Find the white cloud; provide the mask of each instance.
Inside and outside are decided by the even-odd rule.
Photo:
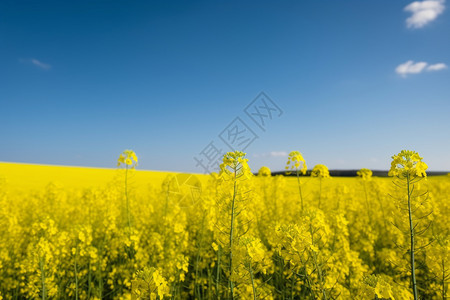
[[[283,151],[277,151],[279,152],[273,151],[275,152],[271,152],[270,151],[269,156],[274,157],[283,157],[288,156],[288,153]]]
[[[425,62],[415,62],[411,60],[397,66],[396,71],[399,75],[405,76],[408,74],[416,74],[420,73],[425,69],[428,64]]]
[[[32,64],[40,68],[45,70],[49,70],[52,66],[51,65],[40,61],[34,58],[30,58],[32,59],[19,59],[19,62],[28,64]]]
[[[44,63],[36,59],[31,59],[31,63],[34,65],[46,70],[51,68],[51,65]]]
[[[436,71],[443,70],[448,68],[446,64],[442,63],[438,63],[438,64],[429,65],[427,68],[427,71]]]
[[[258,154],[254,154],[254,157],[258,158],[261,157],[287,157],[288,155],[288,153],[284,151],[271,151],[273,152]]]
[[[442,70],[447,68],[447,65],[443,63],[439,63],[431,65],[430,65],[426,62],[415,62],[411,60],[397,66],[395,70],[397,74],[401,75],[401,76],[405,77],[409,74],[418,74],[423,72],[424,71],[435,71]]]
[[[413,13],[408,19],[407,17],[406,23],[408,28],[420,28],[424,26],[430,22],[434,20],[444,11],[445,7],[445,0],[427,0],[423,1],[416,1],[411,3],[404,8],[405,11]]]

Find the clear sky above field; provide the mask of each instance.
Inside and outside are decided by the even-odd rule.
[[[128,148],[137,151],[142,169],[204,172],[200,164],[212,165],[217,150],[245,149],[253,169],[266,164],[274,170],[283,170],[288,151],[300,150],[310,168],[319,162],[338,169],[357,168],[388,169],[391,161],[390,156],[405,148],[418,151],[433,170],[450,170],[450,12],[445,1],[327,1],[0,1],[0,161],[104,167],[114,167],[119,153]]]

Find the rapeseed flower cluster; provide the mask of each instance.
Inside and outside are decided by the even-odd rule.
[[[312,177],[327,178],[331,177],[330,176],[328,168],[325,165],[319,164],[315,166],[312,171],[311,174]]]
[[[372,177],[373,173],[370,169],[364,168],[363,168],[358,171],[357,172],[357,176],[363,179],[364,180],[370,180]]]
[[[423,158],[419,156],[417,152],[406,150],[402,150],[399,154],[392,156],[391,169],[390,167],[389,174],[391,176],[400,176],[405,177],[409,176],[414,177],[414,176],[421,177],[426,177],[426,171],[428,167],[422,160]]]
[[[289,174],[291,170],[295,170],[303,174],[306,174],[307,168],[307,166],[305,160],[302,155],[299,151],[293,151],[289,153],[287,164],[285,168],[288,172]]]

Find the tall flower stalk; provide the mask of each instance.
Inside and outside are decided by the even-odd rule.
[[[299,151],[293,151],[289,154],[287,163],[285,169],[288,171],[285,173],[289,174],[293,171],[295,171],[296,172],[297,182],[299,193],[301,204],[301,212],[303,213],[304,209],[304,205],[302,191],[300,177],[300,173],[305,176],[307,169],[306,163],[302,155]]]
[[[250,178],[252,175],[251,171],[247,163],[248,159],[245,159],[245,153],[238,151],[226,153],[223,158],[223,162],[220,166],[220,175],[222,179],[232,184],[233,188],[229,205],[230,209],[229,238],[228,248],[229,248],[228,258],[229,262],[229,280],[230,298],[234,300],[235,296],[233,274],[235,268],[233,258],[233,249],[235,241],[236,219],[239,213],[237,206],[238,200],[243,200],[237,198],[242,194],[239,190],[240,181]]]
[[[390,176],[395,176],[398,180],[398,182],[393,184],[406,189],[407,195],[406,194],[407,201],[407,207],[409,219],[410,239],[410,254],[411,276],[411,282],[413,291],[414,299],[418,300],[415,266],[415,226],[413,216],[414,209],[412,207],[413,194],[416,183],[426,176],[426,171],[428,167],[422,160],[418,153],[413,151],[403,150],[399,154],[392,156],[391,167],[389,173]]]
[[[318,177],[319,179],[319,189],[318,206],[319,210],[321,208],[322,188],[322,179],[325,178],[329,178],[330,176],[328,168],[324,165],[320,164],[317,164],[313,169],[311,173],[311,177]]]
[[[368,196],[367,187],[366,182],[371,180],[372,178],[373,173],[371,170],[364,168],[360,169],[362,170],[357,171],[357,176],[361,178],[362,180],[363,189],[364,189],[365,200],[367,208],[369,223],[372,224],[372,215],[370,207],[370,204]]]
[[[138,160],[137,156],[133,150],[126,150],[119,156],[117,166],[119,167],[123,165],[125,165],[125,193],[126,207],[127,223],[130,234],[131,226],[130,202],[129,198],[128,191],[128,176],[129,170],[133,170],[137,166]]]

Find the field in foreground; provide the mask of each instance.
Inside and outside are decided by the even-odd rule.
[[[410,283],[410,263],[408,214],[402,189],[388,178],[326,178],[267,176],[246,176],[237,183],[214,175],[210,176],[117,169],[118,170],[42,166],[0,163],[0,299],[130,299],[224,299],[233,297],[241,299],[413,299]],[[417,286],[422,299],[444,299],[448,294],[449,254],[450,176],[436,176],[417,182],[413,209],[416,222],[416,264]]]

